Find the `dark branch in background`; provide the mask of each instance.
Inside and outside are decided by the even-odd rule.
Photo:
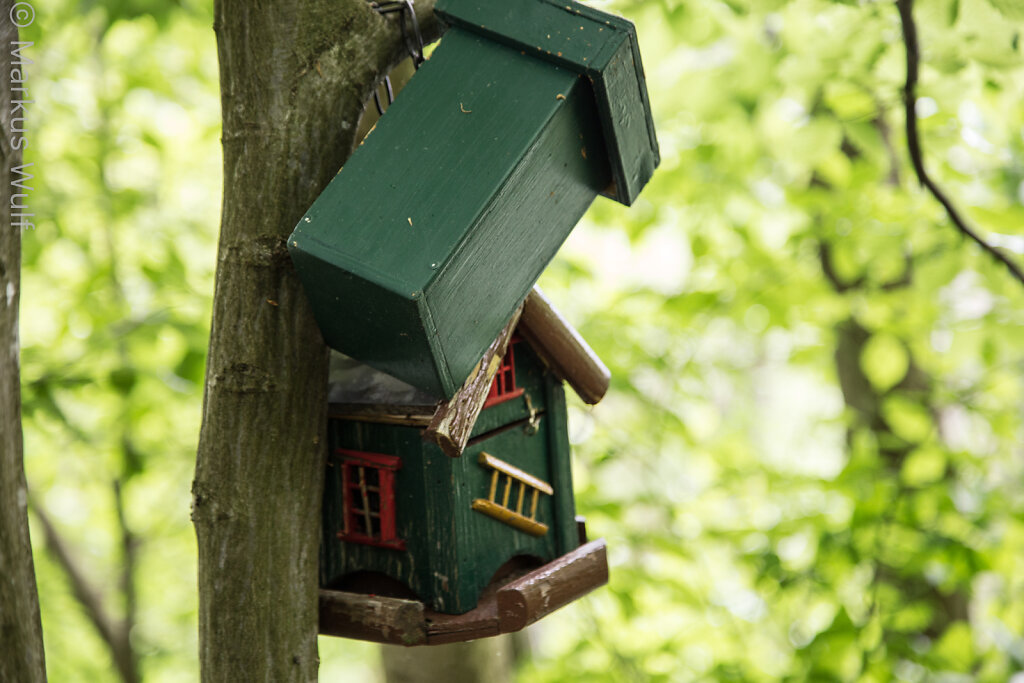
[[[915,105],[916,101],[915,93],[918,75],[920,57],[916,26],[913,17],[913,0],[897,0],[906,52],[906,79],[903,96],[905,111],[907,141],[909,154],[919,182],[930,191],[946,210],[952,222],[959,231],[973,240],[984,250],[1006,266],[1017,280],[1024,284],[1024,271],[1013,261],[979,236],[966,222],[941,188],[931,179],[925,168],[918,130]]]
[[[841,294],[853,289],[858,289],[864,285],[865,279],[863,275],[849,282],[843,280],[838,273],[835,268],[832,256],[832,248],[830,243],[826,241],[819,242],[819,256],[823,272],[826,278],[835,291]]]
[[[114,480],[113,487],[117,516],[122,542],[122,564],[120,582],[125,601],[123,622],[119,634],[121,638],[120,648],[130,660],[130,671],[135,678],[124,677],[126,681],[138,681],[139,677],[138,657],[130,641],[131,632],[136,622],[137,602],[135,575],[137,540],[127,522],[120,480]]]
[[[134,683],[140,680],[138,669],[129,644],[129,622],[118,622],[112,618],[104,605],[100,592],[90,582],[79,567],[71,548],[62,537],[37,499],[30,499],[31,507],[43,530],[47,549],[67,576],[74,596],[84,609],[85,613],[110,651],[121,678],[126,683]]]

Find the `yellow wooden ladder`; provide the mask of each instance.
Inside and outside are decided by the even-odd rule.
[[[553,495],[553,488],[547,483],[485,452],[481,452],[477,461],[483,466],[492,470],[489,499],[478,498],[473,501],[472,509],[492,517],[526,533],[536,536],[547,534],[548,526],[536,520],[537,505],[540,494]],[[517,499],[514,510],[509,504],[514,484],[518,484]],[[529,516],[522,512],[527,491],[531,491]],[[504,485],[500,504],[497,498],[500,484]]]

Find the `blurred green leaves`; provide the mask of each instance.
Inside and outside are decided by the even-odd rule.
[[[133,539],[135,604],[131,637],[146,680],[190,680],[195,674],[194,544],[188,518],[188,501],[209,316],[220,169],[217,148],[219,114],[210,9],[195,2],[91,3],[46,2],[26,37],[34,41],[28,87],[33,97],[26,157],[37,172],[37,192],[29,196],[38,229],[25,234],[22,322],[26,463],[35,504],[48,512],[82,573],[95,585],[104,609],[116,620],[126,615],[131,597],[121,582],[125,538]],[[94,634],[81,605],[72,599],[63,573],[34,529],[49,674],[52,680],[114,680],[109,651]],[[112,484],[117,481],[123,493],[125,525],[121,526]]]
[[[918,188],[906,156],[901,105],[904,55],[894,6],[817,1],[672,3],[637,0],[607,4],[637,22],[664,163],[631,210],[597,203],[541,283],[613,370],[613,393],[585,414],[586,426],[574,448],[583,467],[578,498],[592,534],[607,536],[613,559],[611,590],[591,602],[619,601],[627,613],[579,607],[576,619],[556,616],[537,626],[540,657],[523,674],[522,680],[623,680],[638,667],[649,680],[929,680],[957,676],[1004,681],[1019,665],[1019,646],[1002,637],[1024,618],[1024,592],[1013,590],[1005,543],[1024,551],[1013,533],[1024,502],[1016,490],[1020,475],[1024,293],[999,267],[959,239],[934,201]],[[918,108],[930,168],[982,228],[1020,253],[1021,108],[1022,63],[1013,37],[1023,28],[983,0],[917,4],[925,60]],[[684,247],[653,260],[643,249],[649,235],[669,224]],[[546,643],[556,629],[571,629],[590,645],[568,648]],[[661,612],[670,626],[640,635],[631,621]],[[679,273],[667,297],[643,270]],[[999,608],[977,586],[1004,585]],[[661,505],[668,520],[633,512]],[[629,662],[595,658],[611,647]],[[979,609],[994,609],[1000,616],[980,619]],[[671,576],[651,568],[672,565]],[[659,657],[675,652],[671,667]]]
[[[1024,460],[1023,455],[1024,295],[1015,283],[951,229],[940,207],[915,183],[906,157],[901,102],[903,50],[892,4],[800,0],[594,1],[636,22],[664,162],[633,208],[597,201],[540,283],[613,371],[612,391],[599,406],[570,405],[579,505],[592,536],[608,538],[611,586],[545,619],[532,630],[535,656],[519,674],[523,681],[843,681],[1008,680],[1024,663]],[[147,680],[193,680],[196,674],[195,549],[187,513],[206,352],[220,184],[217,66],[209,2],[51,2],[25,36],[34,41],[30,146],[25,157],[37,167],[36,232],[25,234],[22,319],[26,452],[30,483],[92,577],[115,575],[122,557],[111,481],[121,481],[128,523],[138,539],[138,613],[132,636]],[[945,0],[916,3],[924,60],[917,107],[929,168],[993,242],[1024,259],[1024,65],[1019,45],[1024,15],[1008,0]],[[39,545],[37,563],[51,680],[112,680],[110,662],[55,565]],[[348,642],[323,642],[325,678],[354,661],[363,679],[372,650]],[[115,614],[125,599],[113,581],[99,581]]]

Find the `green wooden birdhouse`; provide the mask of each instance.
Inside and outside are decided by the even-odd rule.
[[[331,347],[436,396],[453,397],[598,193],[631,205],[660,160],[633,24],[568,0],[438,0],[436,12],[450,26],[440,44],[340,172],[301,219],[287,243],[324,338]]]
[[[441,407],[425,392],[349,359],[332,359],[327,473],[324,496],[320,570],[322,588],[320,624],[322,633],[409,645],[446,643],[515,631],[607,581],[607,565],[603,540],[588,543],[574,508],[563,378],[588,402],[597,402],[608,386],[608,371],[538,292],[534,292],[491,347],[478,390],[470,383]],[[466,437],[455,446],[437,436],[449,407],[457,412],[475,400],[480,404],[457,418],[465,423]]]

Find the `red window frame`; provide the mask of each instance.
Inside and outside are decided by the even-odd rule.
[[[397,538],[395,510],[395,472],[402,467],[400,457],[337,448],[337,453],[341,458],[343,519],[344,527],[337,535],[340,540],[401,550],[405,550],[405,541]],[[376,505],[374,505],[372,494],[376,494]]]
[[[515,382],[515,369],[514,346],[520,341],[518,337],[513,337],[502,360],[491,386],[490,390],[483,407],[487,408],[521,396],[525,392],[524,388],[517,388]]]

